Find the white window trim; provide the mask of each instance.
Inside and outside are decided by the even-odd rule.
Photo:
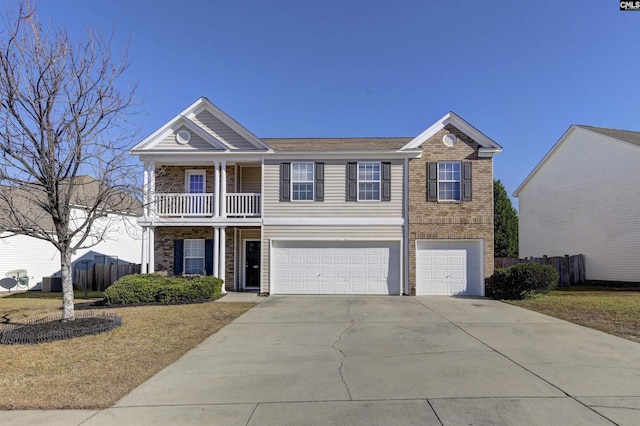
[[[202,193],[206,193],[206,170],[202,169],[188,169],[186,170],[185,171],[185,193],[190,193],[190,177],[193,176],[197,176],[202,175],[203,177],[203,186],[204,192]]]
[[[441,161],[437,163],[437,202],[442,203],[462,203],[462,161]],[[440,199],[440,184],[441,182],[445,183],[450,182],[458,182],[459,186],[459,199]],[[459,168],[459,180],[440,180],[440,164],[458,164]]]
[[[302,161],[298,162],[292,162],[290,165],[290,174],[291,178],[290,187],[290,202],[298,202],[302,203],[313,202],[315,199],[315,163],[307,161]],[[312,181],[294,181],[293,176],[293,170],[294,164],[310,164],[312,171]],[[310,182],[312,190],[311,199],[305,200],[296,200],[294,197],[294,193],[293,186],[294,188],[294,183],[298,183],[309,184]]]
[[[186,245],[187,247],[187,242],[202,241],[202,247],[203,253],[202,257],[197,257],[189,256],[190,259],[202,259],[203,261],[202,273],[199,275],[206,275],[206,241],[203,239],[185,239],[183,245],[184,243],[183,252],[183,274],[190,274],[185,270],[187,270],[186,266],[187,252]]]
[[[357,168],[356,172],[357,176],[356,183],[357,181],[357,202],[380,202],[382,195],[382,166],[381,162],[371,161],[363,161],[357,163]],[[375,164],[378,166],[378,170],[379,180],[366,180],[361,183],[378,183],[378,199],[369,200],[361,199],[360,196],[360,182],[361,184],[360,175],[360,164]]]

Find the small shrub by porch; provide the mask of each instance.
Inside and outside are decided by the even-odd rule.
[[[166,304],[195,302],[216,300],[221,297],[221,291],[223,283],[221,279],[210,276],[201,276],[185,278],[169,278],[154,274],[135,274],[122,277],[104,291],[104,305],[111,306],[153,304]]]

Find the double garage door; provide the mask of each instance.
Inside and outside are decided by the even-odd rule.
[[[272,266],[271,294],[369,294],[396,295],[400,294],[400,241],[272,241]]]
[[[416,245],[416,295],[475,295],[480,296],[484,294],[482,240],[417,240]]]

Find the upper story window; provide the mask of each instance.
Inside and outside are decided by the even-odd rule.
[[[438,164],[438,201],[461,201],[461,173],[460,168],[461,164],[458,162],[443,162]]]
[[[427,201],[451,202],[472,201],[472,162],[447,161],[445,162],[431,162],[427,163]]]
[[[358,163],[358,200],[361,201],[365,200],[370,201],[380,201],[380,193],[381,175],[380,168],[381,164],[376,162],[364,162],[362,163]]]
[[[299,201],[324,201],[324,162],[284,162],[280,164],[280,202]]]
[[[314,163],[308,162],[303,163],[291,163],[291,199],[294,201],[314,201]]]
[[[346,201],[391,201],[391,162],[348,162],[346,170]]]
[[[188,193],[205,193],[206,189],[206,170],[186,170],[185,175],[185,191]]]

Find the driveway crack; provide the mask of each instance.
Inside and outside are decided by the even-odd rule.
[[[344,362],[346,357],[345,353],[337,346],[340,342],[343,336],[354,326],[355,320],[351,312],[351,306],[352,302],[349,298],[347,309],[348,314],[350,318],[350,323],[340,334],[335,342],[333,343],[332,348],[338,351],[342,355],[340,365],[338,369],[340,376],[341,381],[344,385],[350,401],[353,399],[350,390],[349,386],[345,379],[343,371]]]

